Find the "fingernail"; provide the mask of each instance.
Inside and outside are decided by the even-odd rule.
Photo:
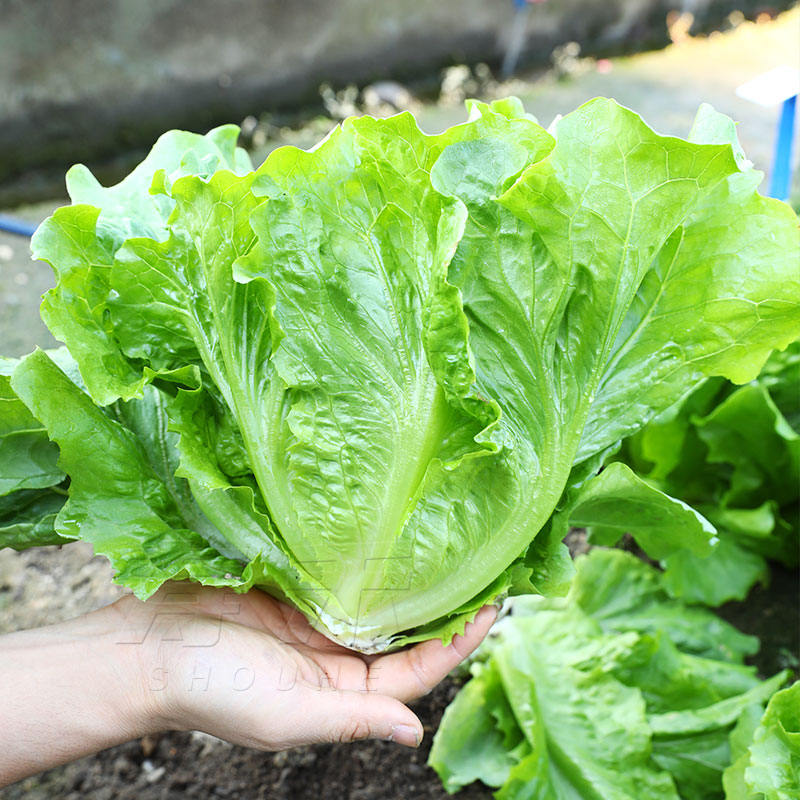
[[[401,724],[392,726],[392,732],[390,736],[390,740],[405,746],[416,748],[420,746],[420,735],[418,729],[412,726]]]

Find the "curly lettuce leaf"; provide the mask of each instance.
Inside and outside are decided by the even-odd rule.
[[[750,385],[736,390],[703,419],[697,421],[698,434],[708,448],[707,462],[712,465],[725,464],[732,468],[729,485],[721,498],[724,508],[756,508],[766,497],[780,507],[797,500],[800,481],[800,434],[791,427],[771,398],[768,389],[761,385]]]
[[[791,686],[778,692],[771,698],[763,715],[759,720],[760,708],[754,707],[742,720],[732,735],[732,747],[738,756],[732,765],[724,772],[725,800],[792,800],[800,795],[800,682],[796,682]]]
[[[784,348],[797,337],[794,318],[800,287],[800,273],[795,269],[798,238],[796,217],[788,206],[755,191],[764,175],[743,165],[743,171],[732,172],[712,187],[672,231],[668,240],[655,256],[620,329],[594,404],[595,412],[587,425],[581,449],[594,451],[602,441],[609,442],[637,431],[641,417],[651,417],[680,399],[694,383],[708,376],[723,376],[739,384],[755,379],[773,348]],[[689,141],[728,144],[737,161],[741,152],[732,121],[707,106],[701,108]],[[679,151],[667,155],[667,165],[687,156]],[[639,155],[647,144],[643,142],[635,148]],[[765,315],[771,321],[765,326],[759,325]]]
[[[797,510],[800,499],[800,391],[800,341],[790,341],[768,359],[756,383],[738,389],[719,378],[707,382],[625,444],[621,458],[656,487],[694,506],[717,528],[720,541],[716,548],[704,556],[683,550],[668,555],[664,560],[668,590],[676,597],[716,606],[733,599],[743,600],[754,583],[768,579],[767,559],[777,559],[790,566],[796,565],[800,548],[800,515]],[[760,180],[760,174],[750,169],[743,159],[732,123],[708,107],[702,107],[690,138],[699,142],[730,142],[744,171],[728,179],[728,190],[738,193]],[[778,242],[761,237],[761,216],[775,201],[752,198],[742,219],[728,221],[731,231],[753,231],[743,236],[744,249],[735,248],[734,259],[748,259],[749,247],[770,248]],[[736,383],[744,382],[745,376],[727,375]],[[776,329],[787,322],[775,317]]]
[[[650,762],[650,732],[641,693],[620,683],[611,674],[636,637],[631,634],[605,636],[589,618],[566,611],[541,610],[533,616],[516,618],[502,629],[503,642],[493,645],[490,659],[465,688],[446,711],[428,761],[445,780],[445,788],[452,792],[478,778],[491,786],[500,787],[496,798],[551,797],[555,800],[592,796],[617,799],[679,798],[669,776]],[[475,741],[465,721],[465,714],[478,708],[483,736]],[[498,722],[507,718],[506,707],[511,709],[517,728],[505,734]],[[461,748],[469,742],[480,760],[467,761]]]
[[[236,146],[238,128],[228,125],[213,130],[204,136],[182,131],[170,131],[160,138],[146,159],[128,176],[116,186],[103,188],[84,165],[75,165],[67,174],[67,188],[73,205],[59,209],[37,229],[31,244],[33,258],[45,261],[53,266],[58,284],[45,295],[41,310],[42,317],[54,336],[67,344],[94,399],[104,406],[118,397],[128,399],[141,393],[143,384],[139,372],[127,362],[119,351],[106,305],[110,292],[109,275],[115,254],[125,240],[133,236],[152,236],[159,240],[167,235],[167,220],[175,204],[175,200],[157,190],[186,175],[211,175],[218,169],[231,169],[244,174],[252,169],[247,153]]]
[[[731,764],[730,734],[737,720],[755,704],[762,706],[786,683],[789,673],[784,671],[742,693],[719,701],[704,708],[653,714],[648,718],[653,731],[652,760],[674,777],[682,797],[701,799],[718,795],[725,769]]]
[[[569,598],[600,624],[605,632],[636,632],[655,636],[661,631],[683,652],[709,659],[739,664],[758,651],[758,639],[740,632],[706,608],[688,605],[671,597],[667,590],[665,577],[631,554],[617,550],[591,552],[590,557],[577,559],[577,572]]]
[[[446,790],[451,793],[478,780],[488,786],[499,787],[506,783],[512,770],[526,756],[530,754],[530,746],[522,732],[505,689],[497,661],[491,660],[485,664],[477,663],[472,668],[472,677],[447,708],[441,726],[446,726],[447,734],[435,738],[429,763],[437,772]]]
[[[141,441],[131,429],[110,418],[40,350],[20,361],[12,376],[12,387],[34,416],[43,423],[60,450],[59,466],[71,477],[68,500],[56,517],[55,530],[64,539],[82,538],[92,543],[96,553],[110,557],[117,571],[116,582],[150,594],[167,579],[186,577],[214,585],[233,585],[243,572],[241,562],[220,555],[199,533],[187,526],[198,516],[185,507],[190,498],[179,484],[166,485],[158,475],[165,453],[153,449],[146,451]],[[149,412],[156,415],[162,412],[154,398]]]
[[[234,125],[222,125],[203,135],[178,130],[166,132],[157,141],[145,159],[121,182],[111,187],[103,187],[84,165],[78,164],[72,167],[66,175],[67,192],[73,205],[91,206],[101,210],[100,224],[105,239],[113,243],[115,249],[131,236],[146,235],[161,238],[167,233],[166,220],[174,205],[166,195],[151,191],[150,187],[168,185],[183,175],[212,175],[223,168],[243,175],[253,170],[253,166],[246,151],[236,146],[240,130]]]

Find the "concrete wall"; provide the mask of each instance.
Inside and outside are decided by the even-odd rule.
[[[499,61],[512,23],[512,0],[192,0],[0,0],[0,199],[17,185],[35,194],[36,181],[77,161],[98,163],[124,151],[143,147],[168,127],[202,130],[224,121],[237,121],[247,114],[313,103],[322,80],[337,84],[428,75],[449,62]],[[691,8],[699,20],[720,20],[736,6],[750,13],[760,4],[746,0],[725,3],[718,0],[547,0],[530,8],[525,58],[547,62],[554,46],[574,39],[588,51],[625,46],[651,46],[665,42],[665,14],[673,7]]]

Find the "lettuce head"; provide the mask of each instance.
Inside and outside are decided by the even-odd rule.
[[[564,592],[572,566],[552,517],[566,492],[586,483],[615,446],[710,375],[741,382],[754,379],[772,349],[784,347],[800,334],[800,277],[796,269],[798,226],[790,207],[756,193],[762,176],[743,159],[732,121],[703,106],[688,140],[655,134],[634,112],[601,98],[560,119],[551,135],[510,99],[491,104],[472,103],[469,121],[435,136],[422,133],[412,115],[348,119],[314,149],[279,148],[254,170],[229,125],[205,135],[168,132],[132,175],[104,189],[83,166],[67,174],[72,205],[59,209],[36,231],[32,253],[53,266],[58,284],[45,296],[41,316],[78,366],[71,376],[41,351],[7,369],[9,390],[60,449],[53,476],[70,494],[52,523],[53,536],[91,541],[117,568],[117,579],[144,599],[171,577],[244,590],[256,585],[295,605],[324,633],[351,647],[372,652],[422,638],[451,637],[480,606],[505,592]],[[715,529],[703,519],[691,544],[699,552],[713,546]],[[666,530],[659,552],[680,546]],[[626,491],[623,474],[610,501]]]

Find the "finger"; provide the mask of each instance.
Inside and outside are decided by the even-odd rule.
[[[369,666],[369,689],[407,702],[428,693],[451,671],[474,651],[485,637],[497,616],[497,609],[492,606],[485,606],[478,613],[473,622],[467,624],[463,635],[457,635],[447,647],[438,640],[429,640],[404,651],[381,657]]]
[[[329,742],[351,742],[366,739],[390,740],[409,747],[417,747],[422,740],[423,730],[421,723],[413,712],[396,699],[369,692],[330,690],[308,690],[300,704],[303,710],[301,724],[294,726],[297,740],[290,744]]]
[[[295,644],[294,649],[302,654],[316,665],[325,675],[329,687],[342,690],[364,692],[372,688],[369,684],[369,668],[359,654],[344,650],[340,652],[334,651],[322,651],[317,648],[311,648]]]

